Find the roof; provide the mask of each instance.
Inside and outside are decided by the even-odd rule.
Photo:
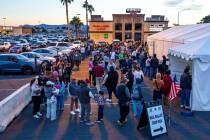
[[[174,56],[181,57],[183,59],[190,60],[194,59],[198,59],[198,58],[204,61],[210,61],[210,35],[206,37],[198,40],[191,43],[180,45],[178,47],[170,48],[169,50],[169,54]]]
[[[159,40],[171,42],[184,43],[189,43],[200,39],[210,35],[210,23],[205,23],[207,24],[199,24],[189,25],[175,26],[171,28],[158,33],[150,36],[147,38],[150,40]]]

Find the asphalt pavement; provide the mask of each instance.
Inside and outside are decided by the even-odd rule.
[[[70,100],[69,99],[68,94],[66,94],[65,109],[63,112],[58,112],[58,116],[56,121],[51,121],[47,119],[43,116],[41,119],[37,120],[32,117],[32,104],[25,108],[25,109],[11,124],[6,130],[6,131],[0,134],[0,140],[136,140],[151,139],[149,129],[149,127],[138,131],[136,128],[139,121],[133,117],[132,111],[129,112],[127,124],[122,127],[118,126],[116,122],[119,118],[119,108],[117,104],[117,100],[115,98],[113,104],[106,104],[104,112],[104,122],[100,124],[95,123],[93,126],[87,126],[79,122],[79,115],[72,116],[68,113],[70,112],[69,107]],[[175,108],[172,112],[172,122],[170,128],[168,125],[168,121],[166,116],[166,122],[168,130],[168,135],[164,135],[154,138],[160,140],[210,140],[210,112],[195,112],[193,117],[185,117],[180,115],[180,109],[175,107],[178,106],[174,104]],[[151,83],[147,78],[142,86],[143,95],[146,101],[150,101],[152,96]],[[94,121],[97,119],[97,104],[92,99],[91,103],[92,111],[91,120]],[[81,70],[83,74],[86,63],[84,63]],[[42,106],[42,113],[45,114],[45,108],[46,107]],[[77,72],[76,76],[79,76],[79,72]],[[82,78],[82,76],[76,78]],[[167,114],[167,112],[164,113]]]

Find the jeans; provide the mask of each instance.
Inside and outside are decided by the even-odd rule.
[[[99,105],[98,108],[98,120],[99,120],[103,119],[103,115],[104,105]]]
[[[138,117],[139,119],[140,117],[143,109],[143,105],[141,100],[133,100],[133,105],[132,105],[134,116]]]
[[[122,123],[125,122],[126,118],[129,113],[129,105],[123,104],[118,105],[120,106],[120,117],[119,121]]]
[[[101,89],[103,80],[103,77],[96,77],[96,86],[98,93]]]
[[[73,111],[74,107],[75,104],[76,109],[79,109],[78,104],[78,97],[74,96],[76,97],[72,96],[71,99],[70,107],[70,111]]]
[[[40,111],[40,110],[41,96],[32,96],[33,106],[33,115],[34,115],[38,114],[36,113]]]
[[[57,109],[59,109],[63,110],[64,108],[64,95],[59,95],[61,96],[57,96]]]
[[[157,69],[158,68],[150,67],[150,78],[151,80],[156,77]]]
[[[88,121],[86,122],[90,121],[90,114],[91,106],[89,102],[89,104],[85,104],[81,103],[81,121]]]
[[[51,99],[47,99],[47,111],[46,118],[53,120],[52,121],[56,119],[56,113],[57,101],[55,97],[51,97]]]
[[[146,67],[145,70],[145,75],[149,77],[150,75],[150,67]]]
[[[109,95],[109,99],[112,99],[112,93],[113,91],[116,96],[116,88],[107,87],[107,90]]]
[[[188,106],[189,108],[190,102],[189,104],[190,100],[190,94],[191,90],[189,89],[182,89],[181,92],[181,105]]]

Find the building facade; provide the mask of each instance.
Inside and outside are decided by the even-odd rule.
[[[164,17],[166,16],[158,15],[152,15],[152,16],[145,19],[145,14],[137,14],[141,11],[137,9],[131,9],[127,10],[126,9],[127,14],[113,14],[113,20],[111,21],[104,21],[102,16],[100,15],[95,15],[91,16],[91,20],[89,21],[89,25],[90,39],[95,41],[96,43],[100,41],[105,41],[109,43],[110,43],[115,39],[119,39],[119,40],[124,42],[129,40],[146,42],[148,36],[149,36],[162,31],[166,29],[168,29],[168,23],[169,21]]]
[[[0,32],[1,34],[16,35],[32,35],[32,28],[21,27],[9,26],[0,26]]]
[[[114,27],[113,31],[113,35],[114,39],[118,39],[124,42],[124,41],[128,40],[132,40],[136,41],[143,40],[144,28],[144,19],[145,15],[143,14],[113,14],[113,27]]]

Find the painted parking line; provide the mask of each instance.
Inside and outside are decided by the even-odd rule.
[[[18,89],[0,89],[0,91],[9,91],[16,90]]]

